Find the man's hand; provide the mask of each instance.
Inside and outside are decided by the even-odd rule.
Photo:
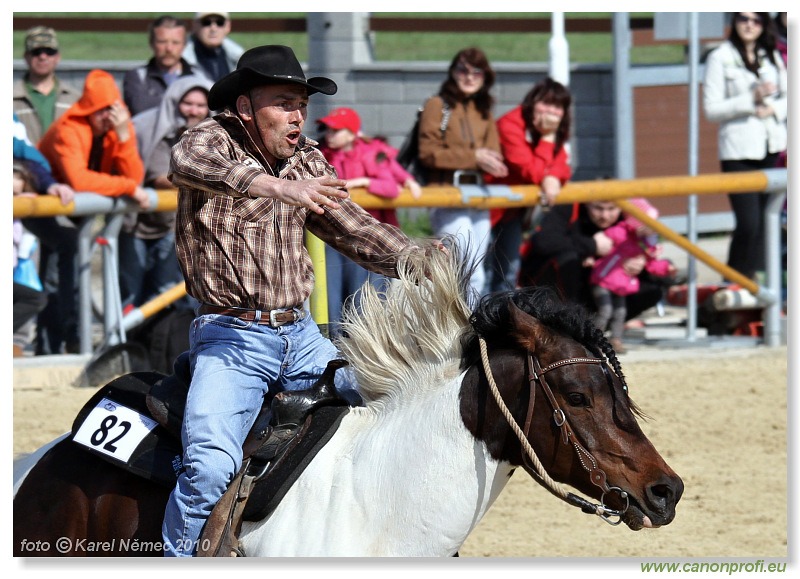
[[[129,123],[131,116],[129,111],[125,104],[119,101],[117,101],[111,105],[110,110],[109,117],[119,138],[120,142],[125,142],[130,138]]]
[[[278,179],[267,175],[260,175],[251,183],[248,193],[252,196],[258,197],[273,198],[289,205],[304,207],[317,214],[323,214],[326,208],[334,210],[341,208],[336,200],[349,198],[349,193],[345,188],[347,184],[345,180],[328,177],[320,177],[311,179],[295,180]]]

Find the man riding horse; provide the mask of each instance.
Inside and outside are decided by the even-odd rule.
[[[181,432],[184,447],[183,468],[168,501],[162,530],[167,556],[192,556],[207,517],[242,464],[242,444],[265,399],[281,391],[305,390],[321,377],[328,361],[338,356],[337,348],[323,336],[304,305],[314,286],[312,262],[304,244],[305,229],[373,272],[397,278],[398,256],[415,244],[397,228],[378,221],[349,199],[344,185],[316,147],[317,143],[302,134],[310,94],[334,95],[338,86],[323,76],[307,79],[291,48],[270,45],[253,48],[242,55],[236,70],[219,80],[209,91],[209,108],[222,112],[187,131],[173,150],[170,178],[179,191],[176,231],[177,252],[189,294],[201,303],[191,328],[190,349],[192,377]],[[337,385],[342,395],[352,401],[359,400],[352,383]]]

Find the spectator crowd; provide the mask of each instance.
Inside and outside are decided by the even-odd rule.
[[[600,199],[572,205],[555,204],[561,190],[572,178],[570,147],[574,101],[568,87],[547,76],[532,85],[517,107],[495,118],[495,72],[483,49],[469,46],[455,53],[436,92],[421,104],[418,137],[419,175],[397,162],[398,151],[363,125],[358,111],[342,106],[315,120],[319,133],[313,142],[349,189],[360,188],[375,196],[392,200],[406,188],[415,198],[424,197],[424,184],[472,184],[537,185],[542,193],[537,207],[493,211],[464,208],[435,208],[429,214],[433,237],[459,239],[473,265],[471,287],[473,297],[528,285],[550,284],[564,297],[595,311],[598,328],[608,332],[616,351],[624,351],[624,323],[661,301],[676,275],[676,267],[660,258],[658,241],[641,223],[623,214],[615,204]],[[185,132],[224,111],[210,107],[209,94],[216,82],[231,77],[246,50],[228,37],[233,26],[228,12],[197,12],[190,23],[166,14],[153,20],[147,32],[152,58],[125,73],[120,87],[108,71],[90,70],[81,89],[71,86],[56,74],[61,57],[57,32],[41,25],[28,30],[23,51],[27,70],[13,88],[14,128],[14,195],[54,195],[67,205],[78,191],[131,199],[142,211],[126,214],[119,238],[118,274],[123,308],[139,307],[184,279],[176,250],[176,215],[172,212],[149,212],[149,189],[172,188],[170,158]],[[731,15],[729,37],[707,56],[702,106],[707,119],[718,124],[721,171],[745,171],[786,165],[787,78],[785,13],[736,12]],[[78,235],[83,217],[28,218],[14,222],[14,356],[30,349],[35,355],[78,353]],[[735,221],[728,265],[755,279],[763,276],[764,234],[762,228],[766,196],[756,193],[729,195]],[[327,244],[326,253],[327,303],[332,334],[336,335],[343,305],[351,299],[358,305],[359,289],[367,281],[380,289],[389,280]],[[402,227],[394,210],[370,210],[370,214],[387,227]],[[656,210],[641,198],[635,202],[657,219]],[[196,308],[199,304],[189,297],[177,307]]]

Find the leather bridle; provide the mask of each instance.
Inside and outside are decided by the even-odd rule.
[[[491,373],[485,341],[479,338],[485,372],[495,398],[503,413],[525,449],[523,456],[523,468],[536,480],[555,495],[588,514],[595,514],[609,524],[618,525],[629,506],[629,498],[627,492],[617,487],[609,487],[605,473],[599,466],[592,454],[578,441],[564,411],[560,407],[545,377],[548,372],[564,366],[578,364],[598,364],[602,369],[609,385],[613,389],[613,380],[606,359],[578,357],[559,360],[543,368],[536,357],[528,352],[529,382],[530,388],[529,401],[524,428],[520,428],[504,403]],[[529,441],[528,437],[533,417],[537,384],[541,387],[553,410],[553,421],[560,429],[563,443],[572,445],[582,466],[589,474],[590,481],[601,490],[600,504],[596,504],[563,489],[547,475]],[[626,504],[621,510],[610,509],[604,503],[605,495],[616,492]]]

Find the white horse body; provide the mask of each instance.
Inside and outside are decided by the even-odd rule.
[[[246,556],[446,556],[457,551],[505,486],[513,469],[508,463],[499,463],[490,457],[485,446],[468,432],[460,417],[458,397],[461,375],[428,391],[412,388],[413,395],[393,398],[389,404],[351,410],[335,435],[313,460],[270,517],[258,523],[245,523],[240,536]]]

